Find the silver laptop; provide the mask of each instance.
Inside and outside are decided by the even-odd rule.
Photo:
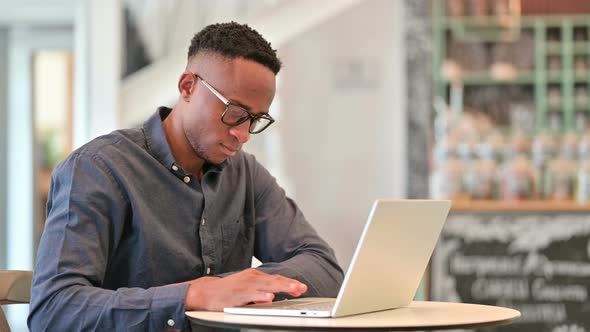
[[[301,298],[268,303],[224,308],[224,312],[238,314],[313,317],[338,317],[408,306],[414,297],[449,211],[452,202],[445,200],[376,200],[373,206],[338,294],[337,298]]]

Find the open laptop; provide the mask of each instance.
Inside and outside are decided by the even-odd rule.
[[[449,200],[379,200],[375,201],[338,294],[337,298],[300,298],[269,303],[224,308],[224,312],[238,314],[313,317],[338,317],[408,306],[413,299],[448,214],[451,204]]]

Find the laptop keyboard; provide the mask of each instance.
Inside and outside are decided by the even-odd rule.
[[[333,307],[335,303],[335,300],[328,300],[324,301],[316,302],[298,303],[294,303],[290,304],[288,303],[280,305],[273,305],[273,309],[283,309],[298,310],[321,311],[330,311]]]

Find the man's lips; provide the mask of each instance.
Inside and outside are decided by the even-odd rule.
[[[238,147],[237,149],[231,148],[223,144],[221,144],[222,150],[224,150],[225,154],[232,156],[236,154],[239,149]]]

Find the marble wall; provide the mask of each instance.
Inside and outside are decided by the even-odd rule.
[[[432,4],[432,0],[405,0],[405,28],[404,35],[406,47],[406,53],[407,99],[406,103],[408,135],[407,160],[408,179],[407,184],[407,198],[427,198],[429,194],[428,184],[431,137],[433,120],[432,115],[432,85],[432,59],[433,39],[430,15]]]

